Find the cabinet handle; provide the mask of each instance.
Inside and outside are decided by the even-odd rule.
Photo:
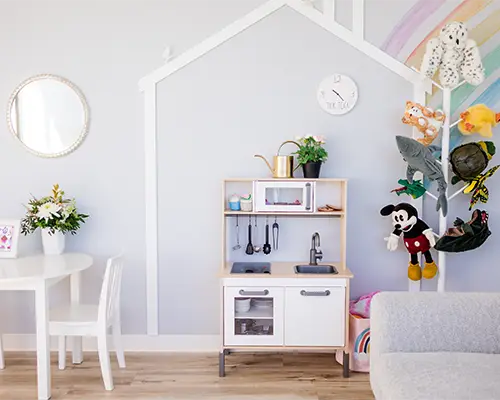
[[[305,209],[307,210],[311,210],[311,201],[312,193],[311,183],[307,183],[306,186],[306,204]]]
[[[239,294],[243,296],[265,296],[269,294],[269,291],[266,289],[262,291],[246,291],[242,289],[242,290],[239,291]]]
[[[329,296],[331,292],[329,290],[321,291],[311,291],[301,290],[300,294],[303,296]]]

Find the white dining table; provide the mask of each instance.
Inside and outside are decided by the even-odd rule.
[[[48,326],[49,320],[48,297],[48,289],[53,285],[69,276],[70,280],[71,302],[76,303],[80,302],[81,271],[90,267],[93,263],[93,258],[87,254],[75,253],[69,253],[60,255],[36,255],[11,259],[0,259],[0,291],[34,291],[35,295],[37,358],[37,370],[38,400],[44,400],[51,399],[50,340]],[[73,341],[73,363],[81,363],[83,359],[81,338]]]

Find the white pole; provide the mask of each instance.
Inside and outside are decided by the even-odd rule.
[[[449,182],[449,167],[450,137],[451,99],[451,88],[443,88],[443,110],[446,116],[442,129],[442,142],[441,155],[442,167],[444,178],[447,183]],[[440,251],[438,254],[438,264],[439,272],[438,283],[437,292],[445,292],[446,264],[446,253]],[[439,220],[439,233],[441,237],[446,233],[447,227],[447,217],[444,217],[441,210]],[[448,194],[448,190],[446,190],[446,197]]]
[[[414,84],[413,91],[413,98],[415,102],[421,104],[425,105],[426,101],[425,83],[422,81]],[[424,219],[423,212],[423,208],[424,198],[423,196],[417,199],[411,199],[410,201],[413,206],[417,209],[419,214],[422,219]],[[421,281],[413,281],[409,279],[408,281],[409,285],[408,292],[419,292],[421,289]],[[421,135],[419,131],[415,128],[413,128],[412,135],[412,139],[416,139]],[[421,180],[423,183],[423,177],[422,173],[418,171],[414,176],[414,180]],[[430,194],[427,191],[426,194]]]

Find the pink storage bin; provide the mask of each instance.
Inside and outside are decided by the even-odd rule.
[[[349,354],[350,358],[349,365],[351,371],[360,372],[369,372],[370,342],[370,319],[366,318],[362,318],[349,314]],[[343,357],[342,351],[337,351],[336,355],[336,359],[341,365]]]

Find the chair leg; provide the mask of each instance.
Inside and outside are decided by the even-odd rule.
[[[112,325],[112,329],[113,339],[116,355],[119,367],[122,368],[126,368],[126,366],[123,347],[122,343],[121,330],[121,324],[118,320]]]
[[[114,388],[111,368],[109,352],[109,347],[107,341],[106,329],[103,332],[99,334],[97,338],[99,359],[100,363],[101,369],[104,385],[106,390],[113,390]]]
[[[66,366],[66,336],[61,335],[58,339],[58,360],[59,370],[64,370]]]
[[[2,337],[0,334],[0,370],[3,370],[5,368],[4,357],[3,350]]]

